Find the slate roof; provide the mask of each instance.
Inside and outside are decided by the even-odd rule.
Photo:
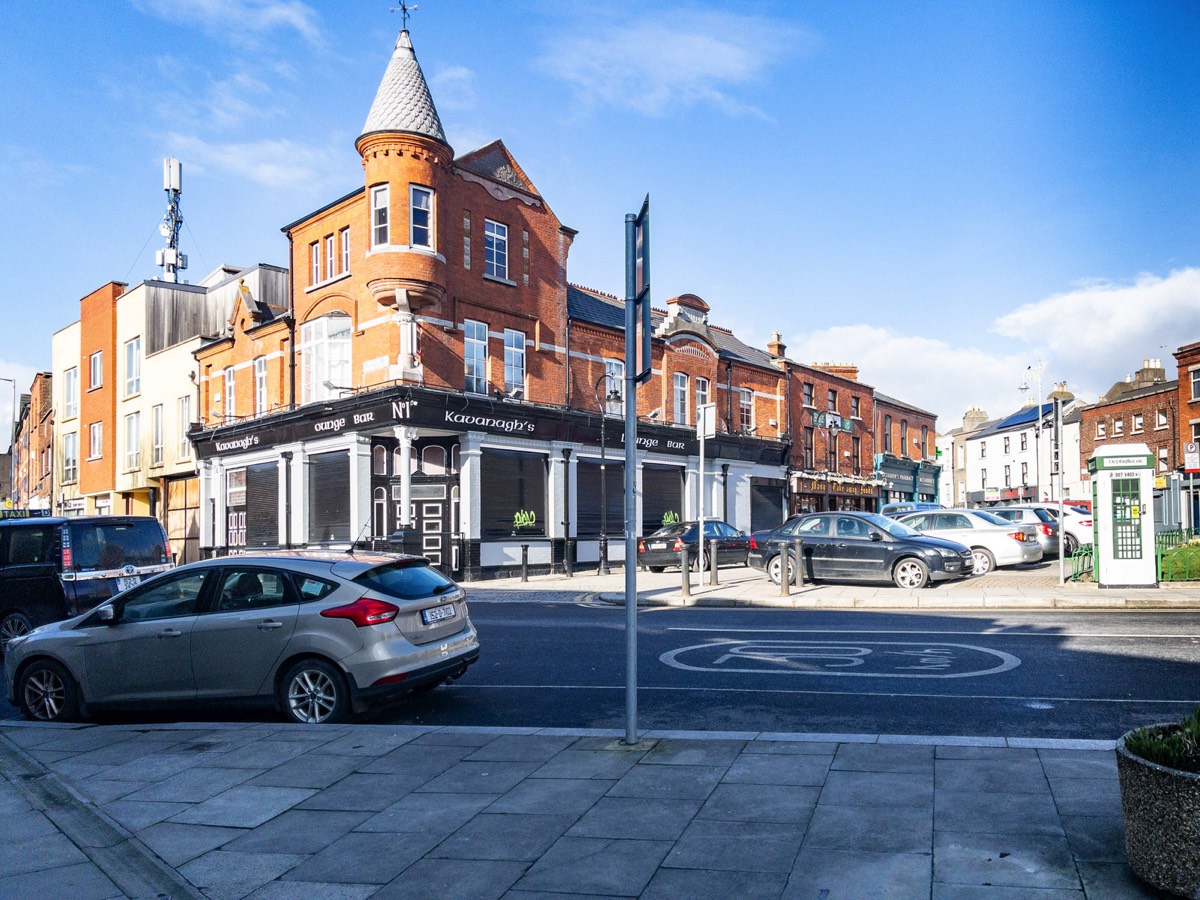
[[[620,331],[624,331],[624,301],[572,285],[568,285],[568,318]],[[721,356],[728,357],[765,368],[777,369],[773,362],[775,358],[770,354],[747,345],[727,331],[710,326],[709,333]],[[657,328],[665,318],[665,313],[652,309],[652,328]]]
[[[874,394],[876,400],[881,400],[886,404],[910,410],[936,418],[936,414],[907,402],[896,399],[875,389]]]
[[[361,136],[377,132],[407,132],[426,136],[448,145],[433,99],[414,52],[408,31],[402,30],[397,39],[394,52],[388,64],[369,113]]]

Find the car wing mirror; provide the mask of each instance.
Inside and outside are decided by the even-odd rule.
[[[870,540],[875,542],[879,542],[883,540],[883,536],[881,532],[870,532]]]
[[[113,605],[109,604],[98,609],[96,614],[99,622],[108,625],[115,625],[120,620]]]

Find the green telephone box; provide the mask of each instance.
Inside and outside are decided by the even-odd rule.
[[[1098,448],[1087,462],[1092,484],[1095,563],[1095,576],[1100,588],[1157,587],[1153,505],[1154,457],[1145,443],[1108,445]]]

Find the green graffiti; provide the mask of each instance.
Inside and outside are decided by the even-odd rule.
[[[681,520],[679,513],[674,511],[668,510],[663,515],[661,524],[665,526],[668,525],[679,523]]]
[[[536,524],[536,513],[532,510],[520,510],[515,513],[513,518],[514,528],[531,527]]]

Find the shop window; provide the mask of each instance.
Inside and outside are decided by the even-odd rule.
[[[445,474],[446,468],[446,457],[445,448],[439,445],[425,446],[421,451],[421,467],[424,474],[440,476]]]
[[[624,467],[622,461],[615,462],[609,457],[604,468],[604,491],[601,490],[601,467],[598,460],[580,459],[577,468],[577,534],[582,537],[600,536],[602,523],[610,536],[623,534],[624,528]],[[601,496],[603,492],[607,512],[602,516]]]
[[[350,484],[349,455],[346,450],[329,453],[311,455],[308,460],[308,530],[310,542],[347,541],[351,540],[350,527]]]
[[[645,464],[642,468],[642,534],[650,534],[667,524],[682,521],[683,511],[683,469],[678,466]]]
[[[486,449],[482,452],[480,470],[480,492],[481,537],[486,538],[499,538],[544,536],[546,532],[547,465],[545,456],[538,454]]]

